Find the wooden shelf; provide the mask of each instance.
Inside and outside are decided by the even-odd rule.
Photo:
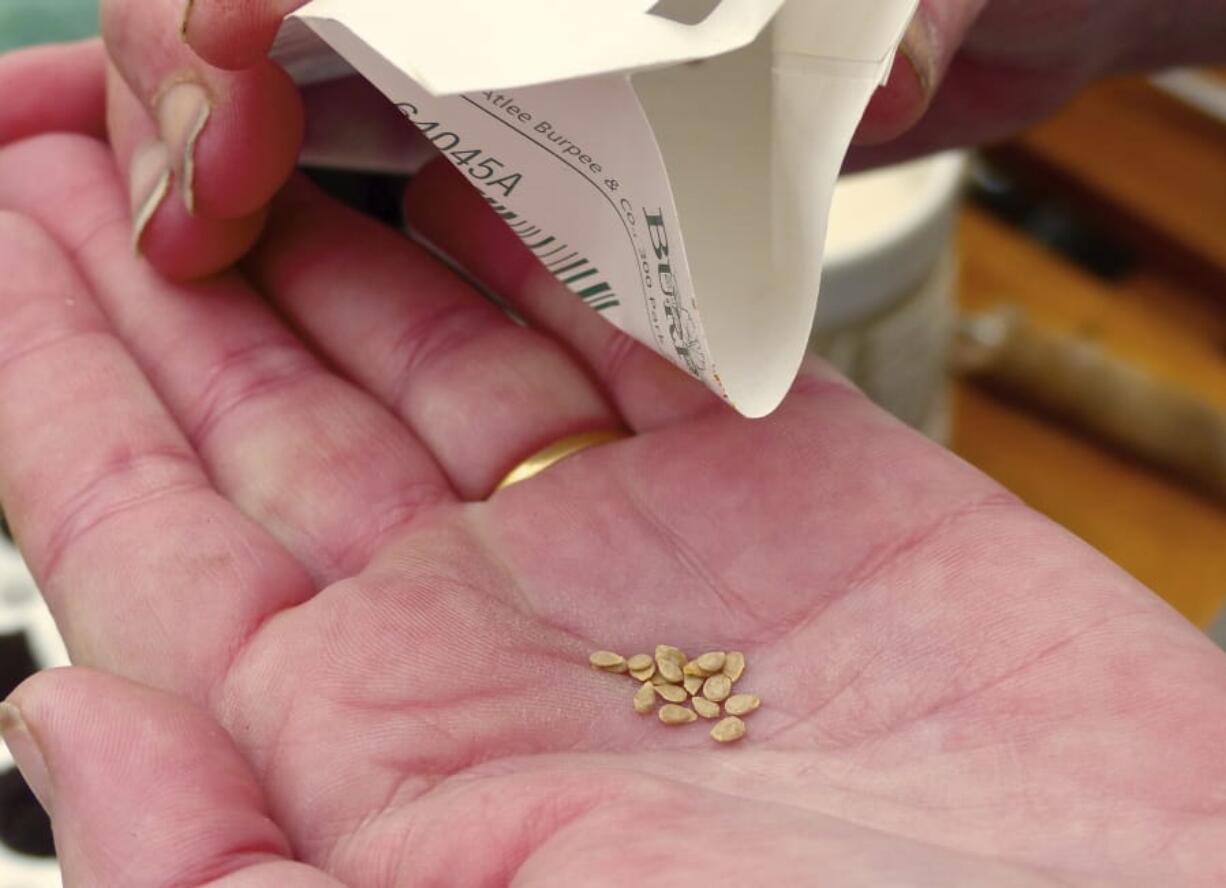
[[[1113,80],[1085,92],[1062,113],[1003,149],[1037,180],[1062,189],[1096,215],[1098,222],[1154,260],[1218,288],[1217,296],[1226,299],[1226,127],[1138,78]]]
[[[1226,509],[1179,482],[1024,407],[992,396],[969,384],[956,385],[953,449],[1037,508],[1091,544],[1158,593],[1198,625],[1208,625],[1226,600]],[[960,225],[960,239],[963,252],[962,301],[965,308],[978,311],[1006,301],[1020,305],[1042,326],[1062,330],[1094,330],[1106,348],[1173,380],[1215,394],[1226,406],[1226,363],[1206,345],[1180,333],[1180,325],[1156,315],[1154,306],[1122,299],[1035,244],[978,211],[968,209]]]
[[[1090,336],[1109,352],[1226,408],[1226,126],[1189,108],[1139,78],[1108,82],[1087,92],[1057,117],[992,154],[1013,176],[1073,208],[1109,236],[1129,245],[1138,256],[1136,267],[1120,280],[1097,279],[984,211],[968,207],[959,225],[959,243],[962,255],[961,300],[964,309],[977,312],[1005,302],[1018,305],[1042,328]],[[1197,624],[1207,626],[1226,602],[1226,505],[1053,419],[962,382],[956,389],[954,449],[1147,584]]]

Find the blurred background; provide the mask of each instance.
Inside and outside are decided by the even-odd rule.
[[[0,53],[27,44],[77,39],[91,35],[97,31],[97,0],[0,0]]]
[[[1225,70],[1174,70],[1153,78],[1129,77],[1102,82],[1081,94],[1059,114],[1013,140],[966,156],[963,178],[953,177],[948,156],[845,179],[837,196],[814,344],[889,409],[991,475],[1034,507],[1104,552],[1226,647],[1226,219],[1226,74]],[[860,217],[872,213],[875,230],[863,230]],[[858,232],[855,242],[840,245],[841,232]],[[848,305],[874,306],[859,317]]]
[[[971,155],[951,154],[894,170],[849,178],[836,200],[829,263],[813,344],[889,409],[1000,481],[1021,498],[1103,552],[1226,645],[1226,265],[1226,76],[1226,71],[1173,71],[1156,78],[1129,77],[1103,83],[1082,94],[1059,115],[1008,143]],[[32,670],[62,659],[47,618],[13,551],[0,536],[0,696]],[[28,791],[0,753],[0,888],[58,886],[46,823]],[[96,0],[0,0],[0,52],[34,42],[79,38],[95,31]],[[396,180],[316,170],[317,179],[354,203],[394,222]],[[877,228],[863,224],[867,216],[884,220]]]

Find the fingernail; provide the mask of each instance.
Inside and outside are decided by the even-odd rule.
[[[899,50],[914,70],[925,96],[931,98],[934,94],[940,73],[937,54],[936,31],[929,16],[922,4],[909,25]]]
[[[180,21],[179,32],[180,39],[184,42],[187,42],[188,34],[189,21],[193,7],[194,0],[186,0],[182,16]]]
[[[19,709],[10,702],[0,702],[0,733],[17,767],[44,809],[50,812],[51,790],[50,776],[44,758]]]
[[[130,167],[130,195],[133,224],[132,245],[135,252],[140,253],[141,239],[149,223],[169,192],[172,173],[169,160],[170,152],[163,142],[154,142],[140,148],[134,155]]]
[[[162,140],[167,146],[171,154],[172,164],[179,176],[183,199],[189,213],[194,212],[194,177],[195,151],[198,140],[210,117],[211,107],[207,92],[200,84],[185,81],[172,85],[161,94],[156,103],[156,115]]]

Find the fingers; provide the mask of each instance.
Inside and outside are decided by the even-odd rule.
[[[277,202],[268,236],[246,268],[266,293],[338,367],[395,411],[426,444],[463,498],[484,498],[516,463],[557,440],[582,432],[621,428],[621,421],[592,382],[561,347],[536,332],[516,324],[443,265],[406,238],[328,200],[306,183],[296,183]]]
[[[189,280],[206,276],[231,265],[248,250],[259,236],[267,214],[263,208],[248,216],[232,219],[219,219],[190,214],[182,201],[172,199],[176,179],[168,149],[158,136],[156,126],[129,88],[112,68],[108,71],[107,114],[112,146],[119,169],[126,172],[132,220],[131,246],[143,255],[164,275],[172,279]]]
[[[285,16],[306,4],[307,0],[183,0],[184,7],[181,28],[183,38],[208,62],[221,68],[236,69],[250,66],[266,55]]]
[[[957,57],[949,69],[945,83],[918,124],[892,142],[855,148],[849,159],[848,170],[887,165],[943,150],[984,144],[1007,138],[1025,123],[1037,119],[1065,94],[1071,94],[1081,82],[1080,75],[1070,75],[1064,79],[1065,92],[1052,92],[1050,69],[1042,67],[1014,67],[982,62],[968,53]]]
[[[412,227],[451,256],[535,326],[566,344],[585,362],[631,428],[644,431],[710,411],[729,409],[702,385],[607,322],[555,279],[450,163],[440,160],[429,165],[410,183],[405,202],[406,215]]]
[[[936,95],[947,72],[971,27],[986,5],[987,0],[921,0],[920,6],[905,36],[889,81],[873,98],[857,133],[856,142],[863,145],[875,145],[896,139],[917,124],[924,116]]]
[[[105,53],[100,40],[90,40],[79,43],[35,47],[0,55],[0,145],[43,133],[58,131],[75,132],[100,138],[104,135]]]
[[[160,143],[164,144],[176,187],[164,199],[181,201],[189,211],[214,219],[233,219],[251,215],[263,207],[291,173],[303,135],[301,98],[287,75],[271,62],[261,61],[240,72],[221,71],[202,62],[179,38],[178,29],[183,7],[181,0],[105,0],[101,12],[104,35],[111,58],[156,127]]]
[[[0,708],[0,729],[26,779],[53,816],[57,852],[67,885],[95,888],[167,888],[172,885],[207,885],[219,888],[276,888],[287,885],[336,888],[340,884],[317,870],[292,862],[288,840],[269,816],[261,790],[227,734],[203,712],[174,697],[116,678],[78,668],[40,673],[27,681]]]
[[[75,258],[116,331],[206,465],[211,481],[223,494],[280,540],[321,586],[360,570],[386,534],[426,515],[434,506],[455,500],[450,487],[426,449],[388,411],[325,368],[236,274],[192,287],[170,287],[133,259],[125,241],[123,198],[104,149],[85,140],[51,139],[12,147],[0,160],[0,202],[36,217],[63,244],[83,244]],[[32,190],[27,183],[50,176],[54,165],[73,170],[47,189]]]
[[[75,660],[205,699],[227,670],[238,646],[272,613],[306,599],[314,591],[300,567],[277,545],[215,493],[191,449],[107,324],[70,260],[40,228],[20,217],[0,212],[0,411],[0,500]]]

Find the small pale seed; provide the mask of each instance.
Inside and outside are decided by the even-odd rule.
[[[700,693],[704,681],[703,677],[697,676],[690,676],[686,675],[683,682],[685,690],[692,696]]]
[[[746,724],[739,718],[731,715],[717,723],[710,732],[711,737],[721,743],[733,742],[741,739],[746,734]]]
[[[655,674],[656,670],[654,662],[650,662],[646,668],[638,670],[631,668],[629,671],[631,676],[640,681],[648,681]]]
[[[695,659],[684,664],[682,671],[684,675],[703,678],[707,677],[710,673],[701,667]]]
[[[684,677],[680,665],[672,659],[665,657],[657,657],[656,660],[658,671],[667,681],[674,683],[680,683]]]
[[[627,668],[625,658],[615,653],[608,651],[597,651],[591,655],[589,659],[592,666],[605,671],[620,673],[626,672]]]
[[[727,653],[723,668],[724,675],[728,677],[731,682],[736,682],[741,676],[744,671],[746,664],[745,656],[742,652],[736,651]]]
[[[631,657],[627,660],[627,664],[628,668],[632,673],[644,670],[654,666],[654,662],[652,657],[646,654],[638,654]]]
[[[717,718],[720,714],[720,707],[718,703],[715,703],[701,696],[693,697],[692,704],[695,712],[704,719],[710,719]]]
[[[665,678],[657,669],[649,679],[653,685],[663,685],[670,684],[669,680]]]
[[[707,678],[703,686],[703,696],[709,700],[718,703],[727,699],[731,691],[731,682],[726,676],[719,674]]]
[[[760,707],[761,701],[757,695],[748,693],[742,693],[733,695],[726,700],[724,709],[729,715],[738,716],[742,716],[754,711]]]
[[[679,665],[684,664],[688,658],[683,651],[674,646],[661,644],[656,646],[655,651],[655,658],[658,662],[660,658],[671,659]]]
[[[679,704],[687,701],[688,696],[684,688],[678,685],[668,684],[663,685],[654,686],[654,690],[660,697],[669,702]]]
[[[655,688],[649,683],[644,683],[635,694],[633,698],[634,710],[640,714],[649,714],[655,707]]]
[[[723,652],[709,652],[701,655],[695,661],[701,669],[709,674],[713,674],[722,670],[726,661],[726,654]]]
[[[659,718],[665,725],[679,725],[691,723],[697,720],[697,714],[692,710],[682,706],[670,703],[663,706],[659,711]]]

